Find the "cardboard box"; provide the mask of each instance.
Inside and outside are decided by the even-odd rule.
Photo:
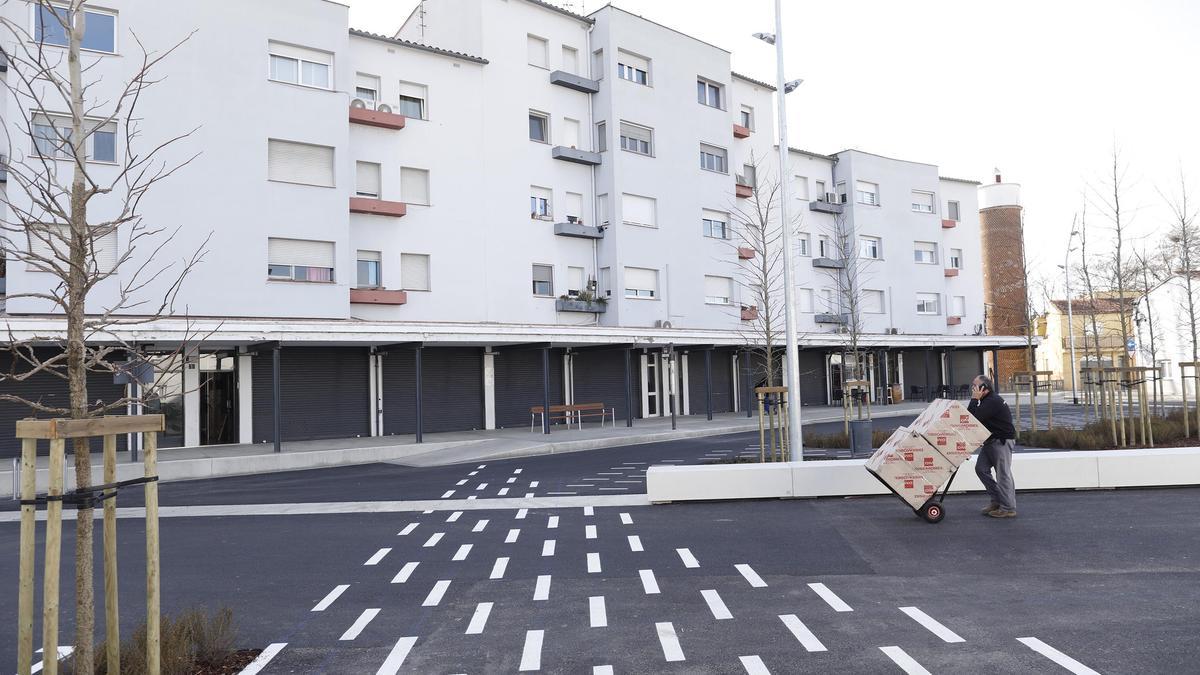
[[[901,498],[913,508],[918,509],[932,496],[937,492],[937,486],[930,483],[904,459],[903,454],[891,448],[882,447],[866,462],[866,468],[880,478],[899,494]]]
[[[926,482],[939,488],[947,482],[957,466],[934,447],[922,436],[906,429],[907,433],[898,444],[895,451],[908,463],[913,470],[922,475]],[[953,438],[951,442],[961,442]]]
[[[990,434],[984,426],[976,420],[963,404],[955,400],[937,399],[913,422],[910,428],[921,435],[956,467],[968,458],[986,441]]]

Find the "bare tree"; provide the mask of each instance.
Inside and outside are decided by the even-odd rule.
[[[137,45],[122,58],[130,73],[128,80],[100,88],[99,59],[81,49],[87,29],[83,0],[34,0],[34,32],[24,23],[0,17],[10,74],[2,83],[22,116],[5,124],[8,180],[0,215],[0,248],[6,261],[46,274],[40,287],[8,294],[7,300],[34,300],[45,312],[64,315],[67,332],[19,340],[11,332],[4,348],[10,361],[0,380],[8,391],[31,379],[54,378],[67,384],[69,404],[57,406],[11,393],[0,394],[0,400],[19,403],[40,414],[83,419],[123,410],[127,405],[156,398],[155,385],[144,388],[140,396],[93,402],[88,393],[88,373],[113,375],[122,369],[119,360],[137,352],[122,336],[127,328],[176,313],[175,302],[186,274],[202,260],[205,244],[175,260],[162,261],[176,232],[142,219],[141,202],[152,188],[195,159],[170,160],[167,149],[191,135],[191,131],[154,143],[143,143],[138,106],[146,90],[158,82],[151,72],[188,38],[162,51],[150,51],[132,31],[126,44]],[[93,561],[93,520],[90,502],[82,502],[76,521],[76,602],[74,672],[92,673],[94,620]],[[77,488],[85,492],[91,483],[91,459],[87,439],[76,439],[72,445]],[[102,153],[108,165],[98,167],[92,160]]]
[[[1189,204],[1189,197],[1185,175],[1181,168],[1179,178],[1179,194],[1170,197],[1159,192],[1171,211],[1172,219],[1163,248],[1166,259],[1167,271],[1170,275],[1179,278],[1184,290],[1184,307],[1186,311],[1186,319],[1181,332],[1188,337],[1193,362],[1200,361],[1200,340],[1197,335],[1200,310],[1197,301],[1197,293],[1200,289],[1196,281],[1200,259],[1200,232],[1197,228],[1195,208]]]
[[[1109,169],[1100,185],[1092,189],[1092,204],[1100,209],[1102,215],[1110,222],[1113,248],[1103,267],[1107,274],[1110,287],[1115,290],[1118,303],[1119,324],[1123,343],[1128,344],[1131,334],[1130,317],[1125,310],[1133,276],[1130,263],[1126,256],[1126,245],[1131,214],[1122,204],[1122,199],[1128,188],[1127,167],[1122,161],[1119,147],[1114,142]],[[1122,351],[1121,366],[1129,365],[1128,358]]]
[[[1144,246],[1134,254],[1133,263],[1140,280],[1138,305],[1144,303],[1144,317],[1147,322],[1149,343],[1147,351],[1149,358],[1149,366],[1158,368],[1158,343],[1155,325],[1155,313],[1152,301],[1152,293],[1169,282],[1171,277],[1168,258],[1162,252],[1158,255],[1149,255]],[[1159,410],[1161,378],[1156,374],[1151,380],[1152,410]],[[1135,316],[1135,323],[1140,323]]]
[[[1087,217],[1087,206],[1085,201],[1079,221],[1080,243],[1080,274],[1083,280],[1088,302],[1086,314],[1091,325],[1090,331],[1093,365],[1096,369],[1103,366],[1100,339],[1100,334],[1096,311],[1097,303],[1097,297],[1093,274],[1093,268],[1094,264],[1088,253],[1088,247],[1089,235]],[[1105,387],[1098,381],[1098,400],[1095,407],[1097,411],[1104,410],[1106,399]],[[1086,357],[1089,348],[1088,333],[1085,331],[1084,349]],[[1098,372],[1097,376],[1102,382],[1104,375]],[[1112,442],[1117,443],[1115,437]]]

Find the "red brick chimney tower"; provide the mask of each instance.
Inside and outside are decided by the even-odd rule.
[[[1000,170],[995,169],[995,183],[982,185],[979,189],[980,223],[984,301],[986,306],[986,332],[990,335],[1020,336],[1028,334],[1029,326],[1028,296],[1024,271],[1025,258],[1023,232],[1023,208],[1020,202],[1020,184],[1003,182]],[[1030,370],[1029,357],[1025,350],[1005,350],[998,353],[999,379],[1005,382],[1015,371]]]

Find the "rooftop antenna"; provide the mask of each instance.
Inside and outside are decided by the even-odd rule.
[[[427,25],[426,23],[425,0],[420,0],[418,10],[420,42],[423,44],[425,43],[425,33]]]

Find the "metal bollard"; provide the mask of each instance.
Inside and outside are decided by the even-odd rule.
[[[20,463],[19,458],[15,457],[12,460],[12,500],[20,500]]]

